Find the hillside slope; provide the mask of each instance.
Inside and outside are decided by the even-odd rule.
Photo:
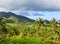
[[[19,22],[34,22],[34,20],[32,19],[30,19],[26,17],[21,15],[17,15],[11,12],[0,12],[0,16],[2,16],[6,18],[11,18],[11,16],[15,17]]]

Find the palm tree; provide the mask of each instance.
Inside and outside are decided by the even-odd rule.
[[[55,28],[57,25],[56,19],[54,18],[53,18],[50,23],[50,26],[55,29]]]
[[[0,16],[0,26],[2,26],[2,30],[3,32],[7,32],[7,29],[5,27],[6,24],[4,18]]]
[[[35,25],[39,27],[38,28],[42,26],[45,26],[45,21],[41,18],[40,18],[35,21]]]

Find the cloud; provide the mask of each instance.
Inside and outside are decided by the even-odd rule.
[[[33,6],[30,6],[34,9],[33,10],[46,11],[60,11],[60,0],[33,0],[31,4]]]
[[[27,11],[28,10],[39,11],[60,11],[60,0],[0,0],[0,8],[4,8],[12,11],[12,10],[16,10],[22,8],[20,7],[25,7]]]
[[[40,17],[45,15],[41,12],[39,11],[30,11],[32,10],[28,11],[27,12],[24,8],[19,10],[14,11],[10,11],[18,15],[22,15],[29,18],[34,19],[38,19],[36,18]]]
[[[28,1],[24,0],[0,0],[0,8],[4,8],[10,10],[14,10],[18,9],[23,6],[27,5],[26,2]]]
[[[10,12],[6,9],[2,8],[0,8],[0,12],[4,12],[2,11],[6,12]]]
[[[17,11],[11,11],[14,13],[18,15],[29,16],[44,16],[44,14],[41,14],[40,11],[31,11],[21,10],[23,11],[19,10],[15,10]]]
[[[37,11],[22,11],[24,12],[21,11],[18,13],[29,18],[34,19],[35,19],[41,16],[43,16],[45,15]]]

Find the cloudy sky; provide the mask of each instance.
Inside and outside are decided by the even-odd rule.
[[[51,18],[52,20],[52,17],[56,18],[58,21],[60,18],[60,0],[0,0],[0,13],[2,11],[9,12],[10,11],[16,14],[21,15],[28,17],[32,19],[35,19],[39,17],[50,20]]]

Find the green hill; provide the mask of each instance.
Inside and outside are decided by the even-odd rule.
[[[30,19],[26,17],[21,15],[17,15],[11,12],[0,12],[0,16],[2,16],[9,19],[10,21],[14,20],[14,19],[19,21],[20,22],[34,22],[34,20],[32,19]],[[8,20],[8,22],[9,22],[9,21]]]

